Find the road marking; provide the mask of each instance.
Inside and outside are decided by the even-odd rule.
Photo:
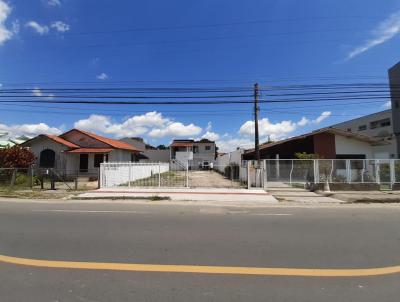
[[[47,268],[81,269],[90,270],[103,270],[124,271],[147,272],[191,273],[206,274],[250,275],[271,276],[291,276],[314,277],[361,277],[386,275],[400,273],[400,265],[388,267],[359,269],[317,269],[295,268],[279,268],[257,267],[236,267],[214,266],[184,265],[170,265],[148,264],[122,263],[83,262],[69,261],[57,261],[22,258],[0,255],[0,262],[19,265]]]
[[[144,214],[148,212],[145,212],[134,211],[114,210],[79,210],[59,209],[50,209],[48,210],[32,210],[32,212],[57,212],[76,213],[125,213]]]

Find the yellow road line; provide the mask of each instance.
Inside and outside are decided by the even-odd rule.
[[[38,267],[49,268],[83,269],[88,270],[104,270],[125,271],[148,272],[192,273],[209,274],[255,275],[270,276],[293,276],[316,277],[355,277],[376,276],[400,273],[400,266],[383,267],[379,268],[353,269],[314,269],[292,268],[245,267],[208,266],[186,265],[169,265],[147,264],[121,263],[82,262],[68,261],[57,261],[22,258],[0,255],[0,262],[12,264]]]

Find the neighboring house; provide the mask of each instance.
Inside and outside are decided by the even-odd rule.
[[[101,162],[123,162],[136,161],[136,157],[141,152],[136,148],[124,142],[108,138],[85,131],[77,129],[73,129],[58,136],[54,135],[39,135],[25,142],[21,145],[25,147],[29,147],[35,155],[37,167],[44,168],[53,168],[66,175],[76,175],[77,173],[85,175],[96,175]]]
[[[141,152],[139,159],[140,162],[169,162],[170,160],[170,150],[169,148],[161,149],[157,148],[145,143],[143,139],[144,138],[136,137],[133,138],[124,138],[120,140],[131,145],[140,150]]]
[[[241,148],[237,148],[236,150],[231,152],[227,153],[218,154],[215,163],[216,168],[222,172],[222,170],[225,166],[232,165],[241,165],[242,155],[243,154],[245,153],[245,149]]]
[[[386,144],[375,146],[373,148],[373,152],[376,158],[386,159],[393,158],[397,158],[397,149],[395,137],[393,129],[393,121],[392,110],[388,110],[382,111],[344,122],[333,125],[332,127],[335,128],[368,136],[381,141],[386,142]]]
[[[384,159],[395,158],[400,158],[400,78],[400,62],[388,70],[391,94],[391,109],[371,114],[333,125],[332,127],[368,136],[387,143],[378,146],[374,146],[373,151],[375,157]]]
[[[170,146],[170,160],[176,160],[186,165],[187,164],[192,168],[197,168],[207,166],[211,163],[215,164],[216,150],[216,146],[215,142],[205,139],[199,141],[191,140],[174,140]]]
[[[352,132],[334,128],[324,128],[305,134],[280,141],[267,143],[260,145],[260,155],[261,159],[295,159],[295,153],[299,153],[304,152],[310,154],[316,154],[319,158],[330,159],[368,159],[379,158],[380,152],[376,153],[375,147],[387,144],[387,142],[378,140],[371,137]],[[245,160],[255,160],[255,154],[254,149],[245,152],[242,158]]]

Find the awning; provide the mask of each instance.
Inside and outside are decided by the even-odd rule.
[[[66,152],[71,153],[108,153],[112,151],[114,149],[106,148],[102,148],[104,149],[98,148],[80,148],[72,150]]]

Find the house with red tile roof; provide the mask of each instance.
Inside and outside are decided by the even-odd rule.
[[[63,175],[84,175],[93,176],[97,175],[101,162],[125,162],[136,161],[141,150],[124,142],[102,136],[78,129],[72,129],[58,136],[54,135],[41,134],[23,143],[22,146],[30,148],[35,155],[36,159],[36,166],[39,168],[53,168]]]

